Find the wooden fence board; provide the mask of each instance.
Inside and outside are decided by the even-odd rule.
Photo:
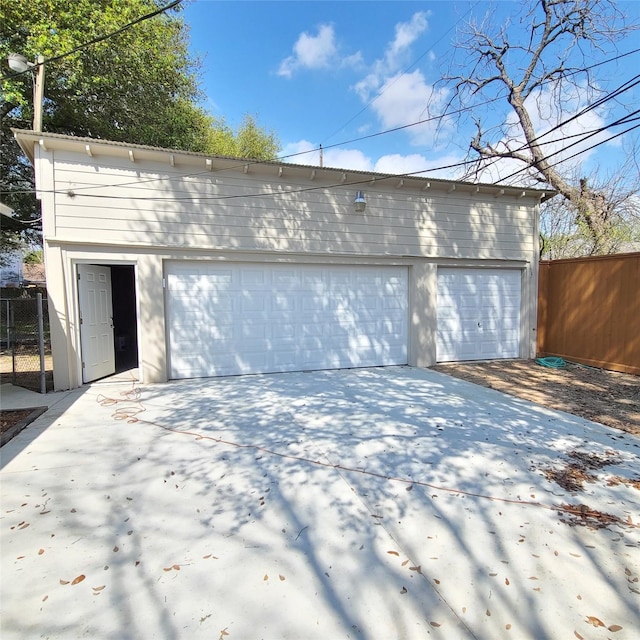
[[[540,262],[539,278],[537,349],[539,355],[550,355],[585,364],[628,373],[640,374],[640,253],[633,253]]]

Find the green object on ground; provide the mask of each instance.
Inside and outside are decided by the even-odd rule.
[[[566,364],[565,360],[559,357],[543,357],[541,358],[536,358],[536,363],[542,366],[550,368],[565,368]]]

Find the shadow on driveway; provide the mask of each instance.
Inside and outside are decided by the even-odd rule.
[[[637,438],[427,370],[390,368],[235,377],[132,387],[93,385],[45,432],[11,460],[2,471],[2,637],[207,638],[491,638],[638,637],[640,506],[638,490],[623,483],[607,485],[607,468],[579,494],[564,491],[544,474],[571,451],[609,451],[616,455],[616,476],[633,478],[639,467]],[[618,522],[602,529],[587,528],[560,505],[584,505],[615,516]]]

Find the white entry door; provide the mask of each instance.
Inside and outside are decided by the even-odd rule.
[[[111,271],[109,267],[93,265],[78,265],[78,283],[80,314],[80,327],[83,375],[83,382],[89,382],[115,373],[115,354],[111,279]]]
[[[521,292],[521,271],[515,269],[439,268],[437,279],[437,333],[436,340],[437,358],[438,362],[514,358],[519,357]]]
[[[248,264],[235,264],[175,262],[167,265],[167,316],[171,378],[181,378],[406,364],[408,337],[408,270],[404,267]]]

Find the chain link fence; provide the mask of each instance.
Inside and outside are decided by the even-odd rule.
[[[50,353],[50,337],[47,301],[39,292],[34,298],[24,297],[0,300],[0,376],[2,381],[43,393],[53,390],[52,362]]]

